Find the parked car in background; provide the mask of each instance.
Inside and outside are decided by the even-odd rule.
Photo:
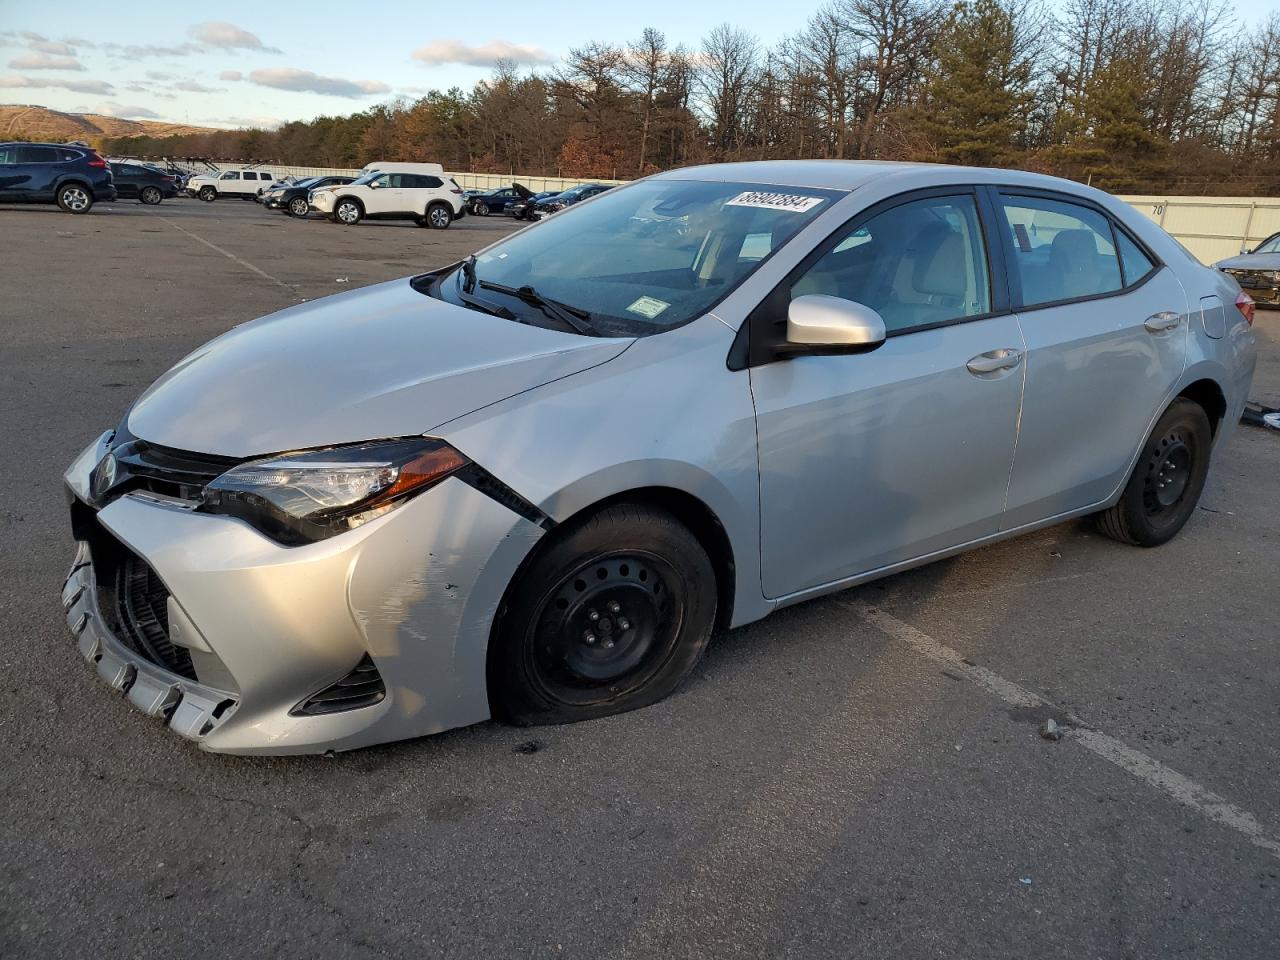
[[[555,213],[575,204],[591,198],[612,189],[609,185],[586,183],[570,188],[552,197],[537,203],[533,206],[531,219],[538,220]]]
[[[186,186],[186,192],[190,195],[208,202],[227,197],[248,200],[254,199],[260,190],[274,181],[273,175],[269,172],[249,169],[234,169],[192,176]]]
[[[335,222],[350,225],[358,224],[363,219],[394,219],[411,220],[434,229],[445,229],[454,221],[465,214],[461,190],[452,179],[435,173],[372,171],[347,184],[324,187],[309,191],[309,207]],[[399,167],[416,166],[411,164],[394,164]]]
[[[175,177],[154,166],[136,163],[117,162],[110,164],[118,199],[128,199],[137,200],[146,205],[157,205],[164,199],[171,199],[180,195]]]
[[[505,210],[505,214],[518,220],[533,220],[533,208],[540,202],[550,199],[558,195],[560,191],[542,191],[534,194],[527,198],[519,200],[507,206]]]
[[[1280,232],[1264,240],[1251,250],[1244,251],[1238,256],[1220,261],[1215,266],[1234,278],[1239,284],[1257,303],[1275,306],[1280,305]]]
[[[464,197],[467,211],[480,217],[505,213],[508,208],[518,202],[526,200],[534,195],[532,191],[520,184],[514,182],[512,186],[480,193],[469,198]]]
[[[672,693],[695,669],[714,631],[754,622],[784,607],[1066,520],[1093,514],[1104,536],[1149,548],[1171,540],[1196,510],[1215,451],[1225,448],[1250,392],[1257,341],[1240,289],[1123,201],[1080,184],[1020,171],[913,164],[783,161],[711,165],[656,174],[507,237],[454,265],[292,307],[233,329],[180,360],[75,459],[65,476],[76,548],[61,600],[82,657],[116,692],[206,750],[237,753],[323,753],[436,732],[497,717],[520,724],[565,723],[645,707]],[[60,722],[93,722],[87,709]]]
[[[96,201],[112,201],[118,196],[108,162],[90,147],[79,144],[0,142],[0,203],[56,203],[66,212],[77,214],[87,213]]]
[[[296,217],[305,217],[309,211],[308,195],[310,191],[320,189],[324,187],[346,185],[351,183],[357,178],[343,175],[313,177],[299,180],[287,185],[275,185],[262,195],[262,204],[269,209],[283,210]]]

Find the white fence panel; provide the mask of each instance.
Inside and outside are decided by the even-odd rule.
[[[1244,247],[1251,247],[1271,235],[1280,231],[1280,198],[1120,196],[1123,200],[1161,226],[1204,263],[1209,264],[1239,254]]]

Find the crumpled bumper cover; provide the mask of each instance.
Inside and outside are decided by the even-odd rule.
[[[238,701],[233,694],[173,675],[139,656],[120,643],[102,620],[87,542],[79,542],[76,556],[62,592],[62,601],[68,625],[76,638],[81,655],[94,666],[100,678],[115,690],[125,694],[131,703],[149,715],[162,718],[174,732],[191,740],[200,741],[232,713]]]

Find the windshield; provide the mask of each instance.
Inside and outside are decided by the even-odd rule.
[[[299,187],[305,187],[313,184],[322,179],[323,178],[316,176],[318,177],[312,177],[306,178],[293,182],[292,186]]]
[[[641,182],[604,193],[497,244],[476,258],[472,291],[534,323],[542,322],[542,314],[511,297],[485,289],[485,283],[515,289],[531,287],[541,296],[589,314],[594,329],[607,336],[645,336],[679,326],[706,312],[754,271],[761,262],[842,195],[838,192],[809,188],[662,179]],[[461,269],[438,287],[438,295],[453,302],[464,302]]]
[[[364,185],[382,175],[382,171],[371,171],[362,175],[352,181],[352,185]]]

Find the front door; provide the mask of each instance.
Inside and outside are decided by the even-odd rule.
[[[1026,381],[1017,454],[1011,476],[1005,528],[1009,529],[1101,503],[1125,482],[1133,458],[1169,398],[1183,370],[1189,321],[1187,297],[1178,279],[1100,210],[1051,196],[1001,194],[996,204],[1010,244],[1011,280],[1027,345]]]
[[[908,200],[856,221],[827,243],[830,251],[790,280],[790,295],[823,294],[854,300],[876,309],[884,319],[889,338],[879,349],[861,355],[801,356],[751,368],[751,386],[756,406],[761,492],[762,579],[765,596],[778,598],[947,549],[998,532],[1013,458],[1023,380],[1023,342],[1016,317],[1001,309],[1006,298],[993,282],[974,193],[961,190],[954,194]]]

